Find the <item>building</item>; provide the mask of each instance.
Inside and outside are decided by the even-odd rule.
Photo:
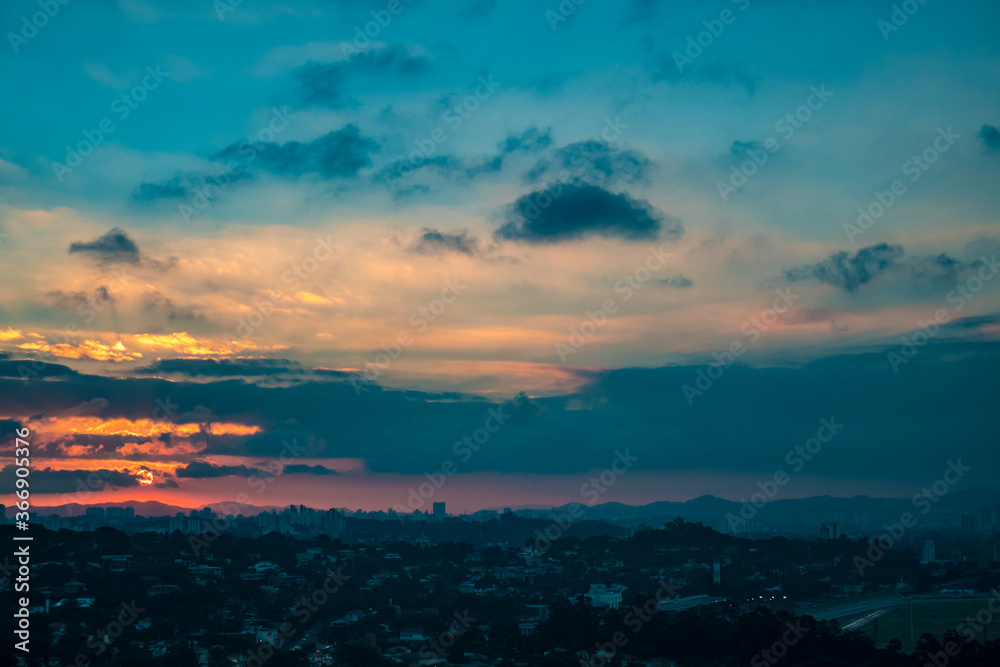
[[[6,510],[4,505],[0,504],[0,524],[2,524],[6,522],[6,513],[5,515]]]
[[[446,502],[433,502],[433,516],[435,520],[443,520],[446,516]]]
[[[987,529],[994,525],[995,519],[992,508],[987,505],[982,507],[980,521],[983,529]]]
[[[721,585],[721,563],[719,559],[715,559],[713,563],[713,585]]]
[[[977,545],[976,555],[977,569],[983,571],[990,569],[991,565],[998,560],[998,549],[996,543],[988,542],[983,542]]]
[[[974,538],[977,533],[977,517],[973,514],[967,514],[962,516],[962,533],[964,538]]]
[[[603,584],[591,584],[589,592],[585,595],[590,598],[594,606],[617,609],[620,605],[622,601],[622,594],[625,589],[621,584],[614,584],[610,587]]]
[[[821,526],[821,539],[826,540],[833,540],[837,539],[839,535],[837,522],[823,522]]]
[[[104,519],[106,516],[106,510],[102,507],[87,507],[85,511],[85,515],[87,518],[98,519]]]
[[[932,540],[927,540],[924,545],[923,550],[922,563],[932,563],[936,561],[935,545]]]

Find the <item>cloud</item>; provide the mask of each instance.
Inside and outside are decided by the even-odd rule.
[[[508,135],[506,139],[498,145],[500,152],[506,154],[517,152],[536,152],[547,148],[552,144],[551,128],[548,128],[543,131],[536,127],[529,127],[525,131],[518,135]]]
[[[138,264],[141,258],[139,248],[132,238],[122,229],[115,227],[97,239],[91,242],[73,242],[68,249],[70,254],[80,253],[89,256],[99,264],[104,265],[116,263]]]
[[[11,419],[0,419],[0,445],[11,444],[15,442],[16,432],[20,429],[24,427],[23,423],[17,420]]]
[[[168,321],[201,321],[205,319],[203,315],[195,313],[192,309],[179,307],[171,299],[166,297],[157,290],[151,290],[142,295],[142,305],[145,310],[150,311],[158,311],[163,313]]]
[[[785,270],[784,277],[789,282],[799,282],[809,280],[815,280],[851,292],[871,282],[891,269],[899,265],[904,256],[904,252],[902,246],[886,244],[885,242],[859,249],[852,257],[848,251],[840,251],[833,254],[827,259],[817,263]]]
[[[379,150],[379,146],[373,139],[363,136],[357,126],[351,124],[308,142],[290,141],[284,144],[269,142],[259,142],[254,145],[257,166],[274,174],[284,176],[299,176],[314,173],[328,179],[354,176],[362,169],[371,165],[371,155]],[[245,144],[239,141],[224,149],[212,158],[218,160],[240,160],[243,154],[239,150]]]
[[[300,374],[304,372],[302,366],[297,362],[285,359],[260,359],[236,357],[232,359],[216,359],[184,358],[162,359],[152,364],[134,370],[138,374],[151,375],[176,374],[194,377],[212,377],[266,376],[284,374]]]
[[[58,470],[50,468],[34,468],[31,474],[31,489],[33,493],[72,493],[80,490],[81,486],[89,491],[98,491],[110,488],[131,488],[140,486],[133,473],[109,469],[87,470]],[[0,476],[5,488],[14,488],[15,466],[9,465],[0,470]]]
[[[823,466],[815,471],[818,475],[854,475],[860,460],[871,469],[892,466],[896,478],[920,480],[946,460],[950,443],[963,442],[963,454],[987,471],[1000,465],[1000,452],[991,441],[995,378],[1000,370],[1000,345],[996,342],[955,342],[939,338],[925,345],[905,369],[920,376],[921,382],[903,382],[890,369],[885,353],[898,347],[877,348],[873,353],[832,356],[804,365],[763,368],[732,366],[724,378],[691,405],[681,388],[694,385],[703,367],[689,365],[586,373],[581,388],[574,393],[535,398],[521,396],[501,404],[470,396],[376,389],[359,394],[343,380],[307,382],[287,387],[264,387],[236,380],[202,382],[78,375],[24,383],[17,377],[0,381],[5,415],[18,421],[35,414],[59,415],[98,395],[108,401],[100,422],[127,419],[148,420],[156,398],[169,397],[180,421],[198,405],[215,423],[260,425],[260,433],[219,437],[183,422],[192,436],[205,443],[204,451],[175,452],[173,460],[183,462],[178,478],[269,475],[249,458],[244,465],[223,466],[208,462],[211,455],[277,458],[291,443],[306,447],[310,465],[327,459],[359,458],[371,472],[422,474],[450,458],[465,472],[482,471],[573,474],[607,467],[611,442],[627,443],[639,470],[725,470],[773,472],[788,450],[815,434],[820,417],[846,424],[835,448],[823,451]],[[480,428],[492,409],[507,417],[488,445],[464,458],[454,448]],[[145,432],[138,423],[122,423],[120,431]],[[935,405],[935,410],[914,410],[913,405]]]
[[[553,174],[568,172],[572,179],[604,187],[620,182],[632,183],[645,181],[654,163],[639,151],[619,149],[605,141],[595,139],[570,144],[556,151],[552,159],[544,158],[525,174],[525,181],[533,183]]]
[[[657,280],[658,284],[668,287],[675,288],[687,288],[692,286],[693,282],[686,277],[680,275],[678,276]]]
[[[989,125],[983,125],[978,135],[986,148],[992,151],[1000,151],[1000,130],[993,126]]]
[[[434,229],[425,228],[417,240],[411,247],[411,251],[419,254],[436,255],[454,252],[474,256],[479,252],[480,241],[466,230],[462,230],[455,233],[444,232]]]
[[[422,74],[430,69],[430,59],[423,55],[415,54],[406,47],[397,45],[379,49],[372,49],[358,53],[346,61],[328,63],[308,62],[297,69],[294,73],[300,96],[304,103],[331,106],[340,106],[346,101],[344,87],[349,77],[359,74],[372,74],[382,78],[393,76],[411,78]]]
[[[244,166],[238,169],[221,169],[215,173],[189,172],[179,172],[169,180],[158,182],[142,182],[133,191],[131,195],[132,199],[137,202],[149,202],[165,199],[172,199],[185,198],[199,191],[205,191],[206,186],[219,187],[219,183],[230,184],[248,180],[254,180],[255,174],[248,168]],[[242,142],[238,146],[250,145]],[[239,158],[244,158],[242,153]]]
[[[19,360],[0,360],[0,378],[40,378],[74,376],[78,374],[75,370],[60,364],[53,364],[34,360],[23,359]]]
[[[291,465],[286,465],[282,470],[283,474],[301,474],[324,475],[334,475],[339,474],[336,470],[320,465],[313,465],[293,464]]]
[[[248,477],[257,476],[263,476],[263,471],[242,465],[234,466],[216,466],[205,461],[197,460],[191,462],[185,466],[177,469],[176,474],[178,478],[212,478],[228,476]]]
[[[584,184],[555,185],[521,197],[507,207],[504,223],[494,233],[495,238],[533,243],[552,243],[595,236],[633,241],[658,239],[662,234],[672,241],[683,236],[683,228],[679,221],[663,213],[646,201],[633,198],[626,193],[616,194],[597,186]]]

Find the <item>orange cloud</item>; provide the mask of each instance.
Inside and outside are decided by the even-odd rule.
[[[96,340],[87,339],[79,343],[72,344],[66,343],[52,345],[44,341],[18,344],[17,348],[30,351],[37,351],[57,357],[72,359],[89,359],[97,361],[107,361],[117,363],[136,360],[142,357],[141,353],[128,351],[120,340],[113,345],[109,345]]]
[[[131,342],[143,347],[159,349],[167,349],[184,356],[231,356],[249,350],[262,351],[284,349],[285,346],[261,346],[245,339],[241,340],[234,338],[226,340],[199,338],[192,337],[186,331],[168,334],[139,334],[130,336]]]

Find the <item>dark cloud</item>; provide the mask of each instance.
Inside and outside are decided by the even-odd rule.
[[[923,346],[900,373],[893,373],[886,356],[901,343],[866,354],[842,355],[799,366],[764,368],[732,366],[691,404],[684,395],[684,385],[696,386],[702,365],[581,373],[582,387],[572,394],[532,398],[522,396],[500,404],[473,397],[374,388],[357,393],[348,381],[308,382],[286,387],[263,387],[241,381],[200,382],[76,375],[24,383],[18,378],[0,379],[0,411],[9,416],[59,414],[97,395],[108,400],[103,418],[148,419],[157,398],[169,397],[181,416],[199,406],[219,420],[258,426],[261,432],[247,438],[206,438],[206,452],[188,461],[187,476],[271,474],[248,465],[224,467],[208,464],[205,457],[224,454],[273,459],[293,451],[309,459],[361,458],[373,472],[423,474],[451,458],[462,472],[483,471],[575,474],[607,467],[621,447],[638,457],[634,470],[723,470],[772,472],[784,464],[785,453],[814,435],[822,418],[833,418],[845,428],[809,469],[809,475],[856,476],[856,470],[892,468],[897,478],[923,483],[938,476],[945,461],[956,456],[975,461],[976,470],[992,471],[1000,464],[1000,451],[994,446],[995,379],[1000,371],[1000,343],[960,342],[940,336]],[[491,410],[504,416],[504,424],[479,451],[462,457],[460,444],[482,427]]]
[[[336,470],[320,465],[313,465],[293,464],[291,465],[286,465],[282,470],[283,474],[301,474],[324,475],[334,475],[339,474]]]
[[[308,142],[291,141],[284,144],[261,142],[254,144],[255,154],[255,165],[274,174],[285,176],[298,176],[315,173],[325,178],[343,178],[356,175],[358,171],[371,165],[371,155],[379,150],[379,146],[373,139],[363,136],[357,126],[351,124]],[[236,143],[226,148],[213,158],[218,160],[241,159],[240,149],[243,143]]]
[[[263,376],[286,374],[300,374],[304,372],[299,362],[283,359],[258,359],[246,358],[222,359],[176,358],[174,359],[162,359],[150,365],[136,369],[135,373],[148,375],[175,374],[197,377],[213,376],[218,377]]]
[[[10,443],[14,443],[16,436],[16,432],[20,429],[24,427],[23,423],[12,419],[0,419],[0,445],[5,445]]]
[[[808,280],[817,280],[852,293],[860,287],[869,283],[901,263],[904,253],[902,246],[883,243],[859,249],[853,256],[848,251],[840,251],[832,255],[827,259],[815,264],[789,269],[784,272],[785,279],[790,282],[798,282]]]
[[[60,290],[49,291],[44,295],[47,301],[53,305],[74,309],[86,307],[98,312],[102,311],[105,306],[113,302],[114,298],[108,289],[104,286],[100,286],[91,293],[81,291],[67,292]]]
[[[510,135],[502,142],[498,146],[500,152],[505,154],[517,152],[536,152],[547,148],[552,144],[551,128],[548,128],[543,131],[536,127],[530,127],[519,135]]]
[[[472,256],[476,255],[479,251],[480,241],[466,230],[462,230],[454,233],[443,232],[435,229],[424,229],[418,239],[411,247],[411,251],[421,254],[434,255],[455,252]]]
[[[193,461],[185,466],[177,469],[176,474],[178,478],[211,478],[228,476],[249,477],[262,475],[262,471],[242,465],[236,466],[216,466],[210,463],[198,460],[199,461]]]
[[[668,287],[675,288],[687,288],[692,286],[693,282],[686,277],[680,275],[678,276],[657,280],[658,284]]]
[[[145,182],[136,187],[132,194],[133,199],[140,201],[152,201],[161,199],[178,198],[182,198],[186,197],[189,191],[188,180],[180,174],[168,181],[160,182]]]
[[[221,169],[214,173],[190,172],[180,172],[167,181],[142,183],[133,190],[132,199],[137,202],[151,202],[163,199],[172,199],[193,197],[198,193],[204,193],[208,187],[217,188],[243,181],[255,180],[255,175],[247,167],[248,143],[242,142],[236,145],[238,149],[242,148],[244,152],[239,154],[240,168]]]
[[[27,380],[35,378],[42,379],[52,377],[74,376],[79,374],[75,371],[66,366],[27,359],[0,361],[0,378],[23,378]]]
[[[89,491],[99,491],[111,488],[130,488],[140,486],[133,473],[107,469],[91,470],[56,470],[49,468],[34,468],[31,473],[31,489],[33,493],[72,493],[83,489]],[[14,489],[15,466],[7,465],[0,473],[4,488]]]
[[[104,265],[116,263],[136,264],[140,263],[140,252],[136,243],[121,229],[116,227],[110,230],[105,234],[92,242],[73,242],[68,249],[71,254],[79,253],[89,256],[99,264]]]
[[[548,177],[563,176],[560,180],[570,179],[604,187],[620,182],[633,183],[646,180],[653,163],[639,151],[620,149],[602,140],[595,139],[587,141],[573,143],[557,150],[552,158],[544,158],[525,174],[525,181],[533,183]]]
[[[931,257],[916,258],[912,261],[911,266],[912,275],[915,280],[936,284],[956,283],[960,276],[969,267],[965,263],[944,253]]]
[[[989,125],[983,125],[978,135],[985,147],[992,151],[1000,151],[1000,130],[993,126]]]
[[[489,156],[470,158],[460,158],[448,155],[433,156],[425,158],[421,155],[419,159],[401,158],[381,168],[373,177],[374,182],[381,182],[389,187],[395,196],[402,196],[428,193],[431,189],[424,183],[407,184],[402,180],[420,172],[431,172],[444,176],[455,177],[461,180],[468,181],[484,174],[497,173],[502,169],[503,156]]]
[[[175,302],[161,293],[157,290],[152,290],[145,293],[142,297],[142,305],[145,310],[152,311],[162,312],[168,321],[204,321],[204,315],[196,314],[192,309],[179,307]]]
[[[616,194],[597,186],[583,184],[553,186],[521,197],[506,209],[504,224],[494,232],[495,238],[533,243],[551,243],[597,236],[635,241],[657,239],[663,235],[672,241],[683,236],[683,227],[678,221],[664,214],[648,202],[633,198],[626,193]]]
[[[405,46],[392,46],[381,49],[374,49],[354,54],[349,60],[332,63],[317,63],[311,61],[303,65],[294,72],[300,96],[304,103],[331,106],[339,106],[346,102],[344,87],[350,77],[359,74],[376,75],[380,78],[393,77],[411,78],[424,73],[431,68],[430,60],[426,57],[412,55]]]

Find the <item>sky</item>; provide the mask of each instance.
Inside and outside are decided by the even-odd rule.
[[[10,490],[18,429],[30,429],[33,500],[37,505],[152,500],[187,506],[224,501],[410,511],[446,501],[451,512],[508,506],[748,497],[784,471],[781,497],[874,495],[910,498],[961,459],[964,486],[1000,488],[995,418],[1000,344],[1000,186],[1000,6],[992,2],[792,2],[788,0],[570,2],[381,0],[13,2],[0,7],[0,87],[0,260],[0,477]]]

